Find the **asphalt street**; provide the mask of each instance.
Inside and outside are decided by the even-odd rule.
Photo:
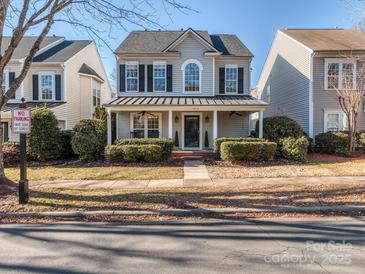
[[[302,218],[300,219],[245,219],[238,221],[219,220],[172,222],[153,222],[122,224],[112,223],[67,223],[45,224],[0,224],[0,273],[175,273],[347,273],[364,273],[365,265],[365,218]]]

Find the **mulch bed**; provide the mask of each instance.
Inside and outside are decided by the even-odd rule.
[[[350,157],[346,157],[333,155],[316,153],[311,153],[309,154],[308,155],[308,160],[311,161],[316,161],[332,163],[343,163],[347,162],[360,163],[365,163],[365,154],[363,153],[357,153]]]

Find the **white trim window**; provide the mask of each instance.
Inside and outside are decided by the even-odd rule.
[[[181,69],[182,69],[183,73],[183,93],[199,93],[201,92],[201,88],[202,70],[203,68],[201,64],[198,60],[193,59],[189,59],[184,62]]]
[[[346,116],[343,111],[339,110],[332,110],[330,111],[325,111],[324,114],[324,130],[325,132],[330,131],[339,131],[346,130],[347,128],[347,123]]]
[[[4,93],[6,92],[9,87],[9,72],[6,70],[3,71],[2,80],[3,78],[2,84],[2,88]]]
[[[356,88],[356,77],[355,73],[356,69],[356,62],[346,59],[325,59],[325,89],[328,90],[346,90],[344,89],[350,90]]]
[[[226,65],[225,66],[225,94],[237,94],[238,92],[238,65],[232,64],[233,65],[230,64]]]
[[[267,99],[266,101],[269,105],[271,102],[271,87],[269,84],[266,89],[266,99]]]
[[[165,92],[166,90],[166,62],[154,62],[153,65],[153,87],[155,92]]]
[[[40,100],[48,101],[56,99],[55,98],[55,74],[51,72],[43,72],[39,74],[39,96]]]
[[[129,92],[137,92],[138,90],[138,79],[139,75],[138,70],[138,62],[134,61],[130,61],[132,62],[126,62],[126,68],[125,73],[126,73],[125,77],[126,81],[126,91]]]
[[[147,113],[140,112],[142,113],[131,113],[130,129],[133,134],[132,137],[135,138],[160,138],[162,129],[161,113]]]
[[[100,87],[95,87],[94,85],[93,90],[93,106],[96,107],[100,107],[101,103],[101,94]]]

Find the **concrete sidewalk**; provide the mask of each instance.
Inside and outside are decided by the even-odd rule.
[[[157,188],[166,187],[170,188],[193,187],[233,186],[253,184],[261,184],[294,183],[298,184],[305,183],[320,183],[327,184],[358,183],[365,184],[365,176],[346,176],[342,177],[300,177],[278,178],[256,178],[234,179],[216,179],[198,178],[194,179],[190,178],[184,179],[174,179],[152,180],[66,180],[44,181],[30,181],[30,187],[46,187],[69,188],[80,188],[84,189],[103,188],[119,189],[128,188],[135,188],[139,189],[148,188]]]

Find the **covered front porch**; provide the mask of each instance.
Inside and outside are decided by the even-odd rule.
[[[262,138],[263,134],[262,124],[263,110],[267,104],[251,97],[235,96],[221,96],[218,98],[214,97],[210,98],[194,97],[195,98],[177,97],[122,97],[109,102],[106,106],[108,113],[108,144],[112,144],[115,139],[126,138],[169,138],[173,139],[176,149],[185,150],[203,150],[213,148],[213,140],[220,137],[245,137],[250,135],[250,114],[258,112],[260,124],[259,137]]]

